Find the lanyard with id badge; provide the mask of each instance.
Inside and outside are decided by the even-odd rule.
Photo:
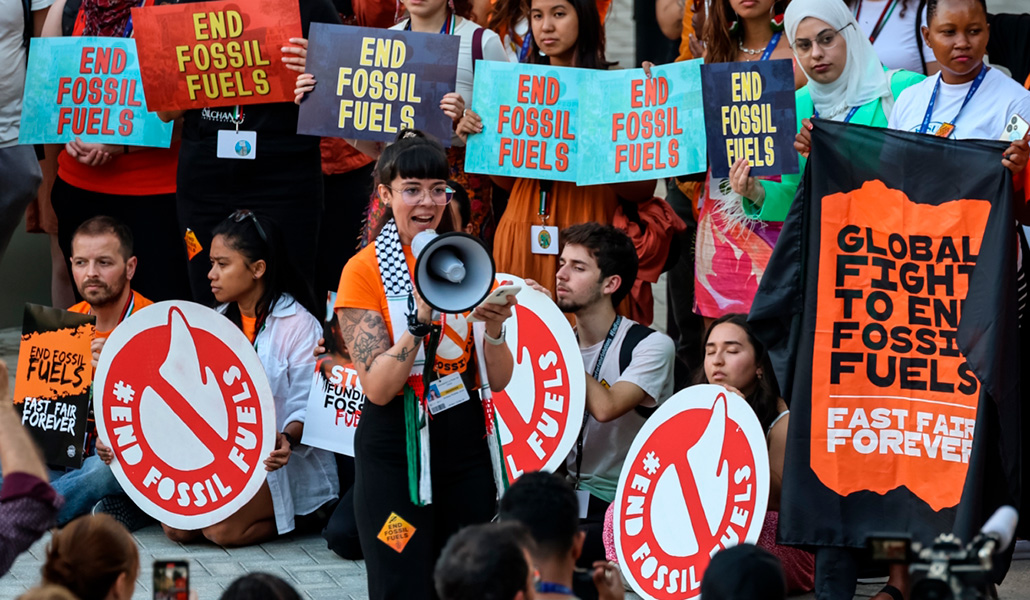
[[[540,182],[538,215],[541,219],[541,225],[535,225],[531,227],[531,249],[533,254],[558,255],[558,227],[546,225],[550,212],[548,204],[553,181],[545,180]]]
[[[981,85],[987,73],[991,69],[986,65],[982,65],[981,70],[973,81],[958,112],[950,122],[943,122],[934,135],[943,138],[948,138],[954,131],[956,122],[963,110],[974,96]],[[939,74],[933,91],[922,123],[918,132],[924,134],[928,133],[938,94],[941,86],[942,76]]]
[[[471,399],[469,393],[465,386],[460,371],[439,377],[428,384],[428,408],[430,413],[435,416],[444,411]],[[447,322],[447,315],[442,313],[440,328],[442,332],[446,332]],[[435,357],[436,349],[432,347],[432,353],[427,353],[427,357],[431,356]]]
[[[233,159],[256,159],[256,131],[241,131],[239,127],[243,120],[243,114],[240,106],[236,104],[232,116],[232,120],[235,125],[235,130],[218,130],[216,157],[220,158]]]

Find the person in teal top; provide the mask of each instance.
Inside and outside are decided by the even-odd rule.
[[[885,71],[871,44],[842,0],[794,0],[787,8],[784,21],[787,35],[798,62],[808,78],[808,84],[796,92],[796,104],[799,134],[795,146],[800,153],[800,173],[804,172],[808,151],[810,118],[815,117],[885,128],[895,100],[902,90],[924,79],[923,75],[901,70]],[[750,176],[750,165],[742,158],[730,170],[730,182],[733,190],[744,197],[744,208],[749,217],[767,221],[783,221],[788,212],[801,178],[800,174],[782,176],[781,181],[759,180]]]

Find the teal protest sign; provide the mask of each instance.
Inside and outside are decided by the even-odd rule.
[[[169,148],[173,125],[161,121],[156,114],[147,111],[138,63],[135,39],[87,37],[64,37],[60,38],[32,38],[30,48],[19,138],[21,144],[66,143],[78,138],[84,142]]]
[[[483,119],[484,131],[468,138],[465,168],[468,172],[563,181],[576,181],[578,174],[574,162],[578,146],[579,76],[582,69],[558,68],[549,66],[485,61],[476,64],[472,108]]]
[[[655,179],[703,171],[707,167],[700,61],[691,61],[653,68],[649,79],[642,69],[604,71],[509,63],[478,62],[472,107],[483,119],[484,132],[469,137],[465,166],[468,172],[542,179],[573,181],[580,185]]]

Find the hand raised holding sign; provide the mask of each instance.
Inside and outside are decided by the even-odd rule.
[[[119,151],[117,146],[113,146],[108,144],[82,142],[78,137],[74,141],[66,143],[65,148],[68,155],[85,165],[93,167],[101,166],[109,162],[112,158],[113,154]]]
[[[301,73],[305,73],[308,43],[306,38],[290,38],[288,41],[296,46],[283,46],[281,49],[283,55],[281,59],[288,69]]]
[[[467,142],[468,135],[481,133],[483,129],[482,119],[477,113],[470,109],[466,109],[456,127],[456,132],[459,137],[463,141]]]
[[[802,120],[803,126],[797,135],[794,143],[794,147],[801,156],[808,159],[811,147],[811,131],[813,127],[811,120],[807,118]]]
[[[751,165],[747,159],[740,158],[736,161],[730,169],[729,178],[733,191],[750,200],[757,205],[761,205],[765,196],[765,188],[761,186],[756,178],[750,176]]]
[[[1014,175],[1020,173],[1026,168],[1030,154],[1030,149],[1026,137],[1022,138],[1024,139],[1013,142],[1006,150],[1003,157],[1002,164],[1011,171]]]
[[[457,123],[462,117],[465,110],[465,102],[462,96],[455,92],[451,92],[444,95],[441,101],[440,106],[441,110],[451,118],[452,122]]]

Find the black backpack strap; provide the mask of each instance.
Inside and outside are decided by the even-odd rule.
[[[627,332],[620,349],[619,362],[619,368],[620,374],[626,370],[632,360],[634,350],[640,342],[656,331],[644,325],[638,323],[634,323]],[[657,410],[657,406],[653,407],[644,407],[638,405],[634,410],[646,419]]]
[[[923,36],[921,30],[923,23],[923,11],[927,5],[927,0],[920,0],[916,9],[915,32],[917,43],[917,51],[922,68],[923,75],[927,75],[927,67],[925,59],[923,55],[924,43]]]
[[[485,29],[477,26],[476,30],[474,32],[472,40],[472,69],[474,74],[476,61],[483,60],[484,56],[482,45],[482,40]]]
[[[30,40],[33,36],[34,32],[34,21],[31,6],[31,0],[22,0],[24,19],[23,44],[25,48],[29,47]]]

